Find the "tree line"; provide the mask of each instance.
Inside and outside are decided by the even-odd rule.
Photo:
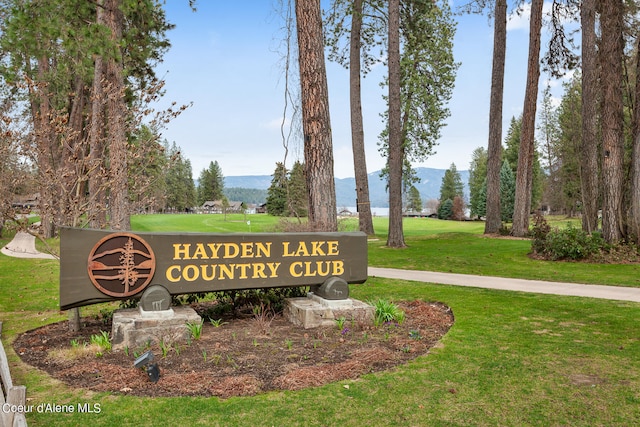
[[[150,108],[151,102],[162,96],[163,83],[152,70],[170,45],[166,33],[171,27],[159,2],[152,0],[37,1],[3,0],[0,42],[1,109],[3,130],[2,167],[14,176],[38,176],[44,233],[51,236],[57,227],[83,225],[127,229],[130,212],[147,209],[159,200],[161,183],[156,172],[161,158],[173,159],[161,141],[161,130],[188,106],[173,105],[162,112]],[[548,51],[541,56],[542,0],[532,0],[527,78],[522,117],[516,119],[518,137],[507,135],[507,149],[502,148],[502,104],[508,4],[504,0],[471,2],[466,10],[489,13],[494,23],[494,44],[486,173],[479,187],[483,202],[470,201],[473,212],[486,216],[485,233],[497,232],[505,218],[512,217],[512,234],[519,236],[528,234],[530,213],[539,206],[541,172],[549,176],[548,187],[562,183],[562,191],[550,191],[544,203],[582,213],[583,228],[590,233],[600,229],[608,242],[640,238],[640,122],[637,41],[634,8],[617,0],[554,3],[549,21],[552,36]],[[375,64],[382,64],[388,72],[381,84],[388,89],[384,131],[379,137],[379,149],[386,157],[390,213],[388,246],[404,247],[402,224],[403,201],[415,178],[410,165],[431,155],[446,118],[458,63],[454,60],[452,47],[456,24],[448,2],[427,0],[334,0],[323,14],[318,0],[294,0],[296,22],[293,55],[297,55],[304,160],[301,164],[306,202],[282,208],[297,215],[306,211],[311,229],[337,230],[331,134],[324,55],[350,69],[352,139],[361,230],[372,235],[359,82]],[[537,153],[535,135],[541,63],[556,76],[580,67],[555,117],[547,110],[542,156]],[[515,177],[513,212],[501,189],[501,181],[510,180],[508,168]],[[195,199],[216,198],[215,188],[206,197],[203,189],[216,180],[215,170],[208,169]],[[581,46],[573,46],[567,18],[580,22]],[[19,190],[21,183],[4,177],[0,195]],[[278,185],[290,185],[292,170],[275,172]],[[185,204],[176,196],[167,197],[178,210]]]

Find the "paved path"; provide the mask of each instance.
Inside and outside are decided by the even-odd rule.
[[[422,271],[369,267],[368,272],[369,276],[453,285],[505,290],[586,297],[640,302],[640,288],[593,285],[544,281],[483,276]]]
[[[17,232],[14,238],[11,242],[1,249],[2,253],[8,256],[22,258],[33,258],[54,259],[58,259],[54,255],[43,253],[36,250],[35,245],[35,236],[25,232]]]
[[[574,296],[640,302],[640,288],[620,287],[543,281],[448,273],[369,267],[368,272],[369,276],[462,286],[515,291]],[[54,255],[38,252],[35,248],[35,236],[25,232],[18,232],[12,241],[1,249],[2,253],[9,256],[24,258],[37,258],[56,259]]]

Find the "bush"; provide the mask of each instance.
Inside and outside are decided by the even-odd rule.
[[[545,250],[546,244],[546,240],[547,236],[551,229],[543,215],[539,211],[533,217],[533,226],[530,234],[532,238],[532,249],[533,253],[543,255]]]
[[[553,260],[567,259],[574,260],[579,260],[587,258],[599,252],[606,244],[599,233],[594,233],[591,235],[581,229],[577,228],[570,224],[566,228],[561,230],[557,229],[550,230],[546,235],[544,240],[534,238],[534,251],[541,253],[546,257]]]

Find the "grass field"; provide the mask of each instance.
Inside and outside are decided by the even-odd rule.
[[[0,318],[15,383],[27,385],[29,404],[97,404],[101,413],[28,413],[29,426],[117,425],[296,426],[584,426],[628,426],[640,424],[640,304],[623,302],[488,290],[372,278],[362,285],[351,285],[351,296],[363,300],[384,298],[397,301],[415,299],[444,302],[452,308],[457,322],[434,351],[394,370],[296,392],[274,392],[255,396],[223,400],[216,398],[140,398],[73,390],[22,364],[8,344],[20,332],[65,318],[57,309],[57,261],[19,260],[0,255]],[[385,249],[386,218],[374,219],[378,240],[369,243],[369,265],[594,283],[637,286],[638,265],[598,266],[576,263],[546,263],[528,259],[529,241],[483,238],[481,224],[415,219],[405,221],[405,232],[409,248],[400,250]],[[229,217],[202,215],[133,217],[132,224],[135,230],[238,232],[275,231],[276,220],[267,216]],[[83,308],[83,314],[89,315],[112,305]],[[342,228],[356,227],[347,221]]]

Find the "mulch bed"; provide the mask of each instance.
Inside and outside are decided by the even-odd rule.
[[[157,344],[144,348],[105,352],[98,357],[99,350],[90,344],[92,335],[111,330],[111,322],[88,318],[83,319],[84,326],[80,332],[69,332],[66,322],[51,324],[22,334],[13,342],[14,349],[24,362],[42,370],[71,387],[136,396],[218,396],[222,398],[251,395],[273,390],[295,390],[358,377],[364,374],[386,370],[427,353],[453,325],[454,317],[450,308],[442,304],[420,301],[398,302],[407,315],[403,324],[390,323],[377,327],[347,321],[341,330],[336,326],[305,330],[290,323],[280,316],[266,318],[248,314],[225,318],[220,326],[205,322],[200,340],[166,343],[164,356],[161,347]],[[136,357],[151,349],[160,368],[160,379],[155,383],[150,380],[144,370],[133,366]],[[206,311],[204,304],[195,304],[196,311]]]

